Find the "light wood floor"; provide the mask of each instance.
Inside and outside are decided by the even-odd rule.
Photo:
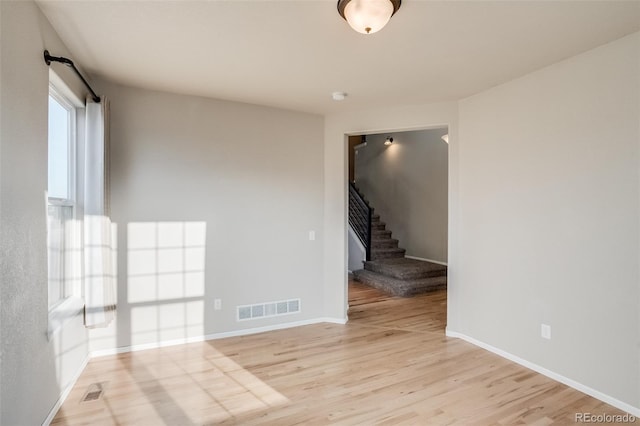
[[[446,292],[442,291],[409,299],[391,298],[358,283],[350,283],[350,320],[347,325],[321,324],[265,333],[92,359],[52,423],[58,425],[90,424],[151,425],[228,424],[292,425],[297,424],[463,425],[573,424],[576,412],[599,414],[624,414],[617,409],[458,339],[445,337]],[[92,402],[80,402],[89,385],[101,381],[106,389],[102,398]]]

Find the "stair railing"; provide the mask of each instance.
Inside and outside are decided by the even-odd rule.
[[[367,261],[371,260],[371,235],[372,213],[372,209],[364,199],[352,182],[349,182],[349,223],[363,245],[366,251],[366,259]]]

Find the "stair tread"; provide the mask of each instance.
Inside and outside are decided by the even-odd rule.
[[[408,297],[419,294],[440,289],[446,288],[447,280],[447,276],[441,276],[424,278],[405,280],[380,274],[372,271],[361,269],[354,272],[354,277],[361,282],[386,292],[395,296]]]

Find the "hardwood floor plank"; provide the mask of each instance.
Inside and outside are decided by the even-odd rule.
[[[56,425],[175,425],[202,424],[283,425],[369,424],[390,425],[565,425],[574,423],[576,412],[624,414],[618,410],[588,396],[461,340],[446,337],[446,290],[408,298],[391,297],[358,283],[350,282],[350,321],[347,325],[319,324],[258,334],[103,357],[91,360],[52,423]],[[104,395],[98,401],[80,402],[88,386],[97,382],[105,383]]]

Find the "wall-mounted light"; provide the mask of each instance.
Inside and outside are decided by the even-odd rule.
[[[384,145],[388,146],[392,144],[393,142],[393,138],[391,137],[387,137],[384,143]]]
[[[355,31],[365,34],[372,34],[382,29],[396,12],[400,8],[401,0],[338,0],[337,6],[339,14],[344,18]]]
[[[441,137],[443,141],[444,141],[448,144],[449,142],[448,138],[448,134],[446,134]]]

